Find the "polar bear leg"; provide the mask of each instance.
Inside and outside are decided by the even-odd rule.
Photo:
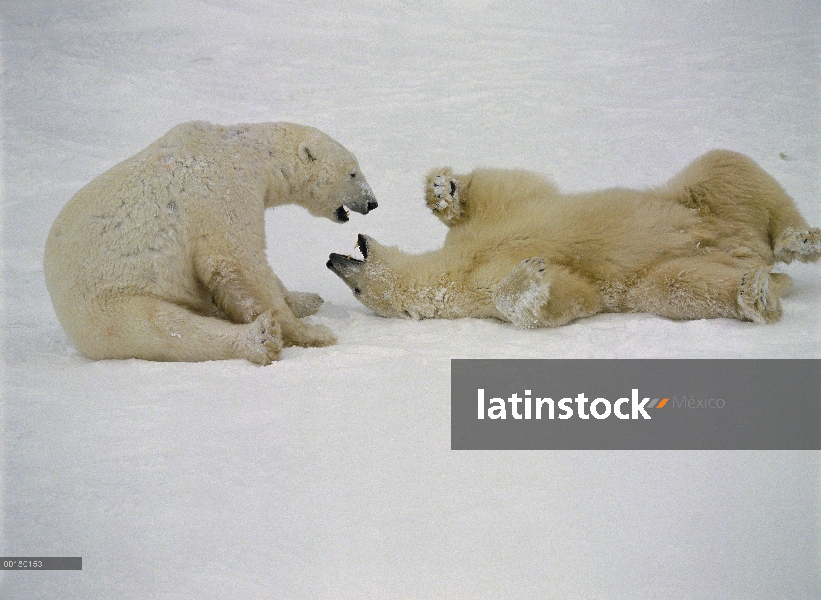
[[[821,256],[821,229],[815,228],[804,230],[788,227],[781,231],[774,243],[774,252],[776,261],[790,263],[794,258],[802,262],[817,262]]]
[[[740,282],[737,299],[741,314],[745,319],[758,323],[771,323],[777,321],[782,313],[777,282],[775,286],[768,267],[762,266],[743,275]]]
[[[77,340],[79,349],[90,358],[137,358],[160,361],[184,361],[193,362],[241,358],[264,365],[278,359],[282,346],[282,338],[275,310],[266,311],[249,324],[236,324],[216,318],[201,316],[182,306],[153,297],[136,296],[111,300],[102,305],[92,319],[96,327],[91,327],[81,340]]]
[[[436,216],[449,227],[461,225],[477,219],[493,226],[509,220],[512,212],[534,210],[534,201],[541,202],[560,196],[558,189],[545,178],[531,172],[494,169],[477,169],[467,174],[454,174],[449,167],[433,169],[427,176],[425,194],[427,205]]]
[[[542,258],[529,258],[516,265],[494,289],[492,293],[492,299],[498,311],[509,321],[517,327],[524,328],[550,327],[563,325],[577,318],[595,314],[601,310],[601,300],[597,287],[566,268],[546,264]]]
[[[268,308],[279,308],[276,301],[278,297],[280,305],[285,305],[284,299],[277,286],[271,283],[266,286],[263,275],[254,272],[254,268],[233,257],[217,256],[208,256],[199,259],[195,262],[198,277],[211,294],[216,305],[234,323],[249,323]]]
[[[788,263],[795,259],[812,263],[821,257],[821,229],[811,229],[796,207],[795,203],[778,182],[749,157],[738,153],[722,150],[714,150],[697,159],[669,182],[668,190],[678,202],[712,216],[719,224],[720,228],[762,243],[766,251],[761,254],[762,261],[768,263],[773,259]]]
[[[281,328],[283,346],[326,346],[336,343],[336,338],[329,329],[321,325],[311,325],[300,321],[289,306],[281,283],[267,264],[263,254],[254,261],[242,261],[233,257],[220,257],[206,255],[195,262],[198,276],[212,295],[220,310],[236,323],[249,323],[266,311],[272,309],[276,312],[277,320]],[[310,303],[303,300],[304,311],[310,310]]]
[[[647,312],[673,319],[731,318],[766,323],[777,321],[781,314],[780,297],[788,292],[791,286],[790,277],[784,274],[770,274],[769,267],[752,267],[745,263],[733,264],[726,258],[714,257],[672,259],[652,268],[627,292],[623,309],[638,312]]]
[[[317,347],[321,347],[335,344],[337,340],[332,331],[328,328],[322,325],[304,323],[294,316],[292,312],[288,308],[288,313],[281,316],[283,317],[279,322],[282,329],[282,337],[285,346]]]
[[[282,294],[285,302],[297,318],[301,318],[315,314],[325,301],[318,294],[307,292],[292,292],[288,290],[277,276],[270,270],[270,277],[276,287]]]

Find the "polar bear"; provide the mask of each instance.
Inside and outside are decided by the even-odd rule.
[[[526,172],[484,169],[457,176],[448,168],[435,170],[427,176],[426,204],[449,229],[442,249],[412,256],[360,234],[358,242],[364,261],[333,253],[326,265],[352,289],[355,297],[380,316],[422,318],[493,317],[523,328],[559,326],[601,312],[647,312],[673,319],[732,318],[769,324],[781,316],[780,298],[792,285],[789,275],[770,272],[774,262],[816,262],[821,254],[821,230],[809,227],[786,192],[749,157],[717,149],[697,159],[664,186],[648,190],[612,189],[590,193],[564,194],[540,176]]]
[[[243,358],[262,365],[278,359],[282,345],[321,346],[335,343],[334,335],[324,326],[306,324],[298,319],[316,312],[323,301],[318,295],[288,291],[273,272],[265,257],[264,209],[290,203],[305,207],[311,214],[339,222],[348,221],[347,209],[366,214],[378,204],[352,153],[316,128],[288,123],[242,124],[224,127],[200,121],[178,125],[142,151],[105,172],[75,194],[60,213],[52,227],[45,246],[44,274],[55,311],[65,331],[83,354],[93,359],[136,358],[164,361],[198,361]]]

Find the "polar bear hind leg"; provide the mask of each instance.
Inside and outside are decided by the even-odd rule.
[[[821,229],[817,228],[795,230],[792,226],[783,229],[774,244],[775,257],[777,261],[789,263],[794,259],[804,262],[817,262],[821,256]]]
[[[82,353],[94,359],[115,359],[136,358],[159,361],[184,361],[193,362],[229,359],[246,359],[257,364],[266,365],[279,358],[283,343],[279,323],[274,310],[265,311],[249,324],[238,324],[197,314],[182,306],[155,297],[135,296],[111,300],[97,310],[98,314],[88,316],[96,326],[87,328],[80,339],[75,340]]]
[[[805,262],[814,262],[821,258],[821,230],[810,227],[798,210],[793,200],[773,177],[746,155],[716,149],[697,159],[669,182],[667,189],[678,202],[712,216],[725,225],[720,232],[759,242],[750,245],[759,248],[759,254],[764,262],[780,261],[788,263],[795,259]]]
[[[673,319],[731,318],[766,323],[777,321],[781,315],[780,297],[787,294],[793,285],[787,274],[770,273],[768,266],[758,265],[732,264],[730,260],[713,257],[701,257],[697,259],[690,257],[671,260],[658,264],[644,272],[625,294],[623,310],[635,312],[646,312]]]

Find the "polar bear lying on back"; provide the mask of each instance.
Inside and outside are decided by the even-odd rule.
[[[726,151],[713,151],[696,160],[665,186],[644,191],[613,189],[598,192],[566,195],[537,175],[518,171],[478,170],[466,175],[455,175],[448,169],[435,170],[427,177],[426,204],[450,228],[442,250],[411,256],[360,234],[359,244],[364,261],[332,253],[327,266],[346,282],[360,301],[380,315],[419,318],[495,317],[523,328],[557,326],[601,312],[648,312],[674,319],[733,318],[763,323],[777,320],[781,314],[780,297],[792,287],[789,275],[770,272],[774,262],[817,261],[821,255],[821,230],[809,227],[783,189],[748,157]]]
[[[318,295],[287,291],[273,272],[265,257],[264,209],[293,202],[335,222],[348,221],[346,208],[365,214],[378,205],[352,153],[315,128],[286,123],[245,124],[222,128],[202,121],[178,125],[141,152],[108,170],[79,191],[64,207],[52,227],[46,244],[44,267],[47,286],[61,324],[82,353],[94,359],[133,357],[154,360],[191,361],[242,358],[265,365],[278,358],[282,345],[321,346],[336,342],[328,328],[301,322],[298,318],[315,313],[323,301]]]

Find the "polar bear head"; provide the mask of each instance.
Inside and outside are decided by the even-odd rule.
[[[344,281],[353,292],[355,297],[371,310],[381,316],[419,319],[435,317],[437,300],[434,287],[421,284],[418,277],[414,276],[412,264],[413,257],[400,251],[396,247],[384,247],[368,236],[359,234],[357,244],[363,256],[363,261],[353,257],[332,253],[325,265]]]
[[[304,136],[297,148],[298,164],[305,176],[304,194],[300,202],[311,214],[328,218],[336,222],[345,222],[349,220],[348,209],[365,215],[378,206],[374,193],[362,173],[354,155],[339,143],[318,130],[306,127]]]

